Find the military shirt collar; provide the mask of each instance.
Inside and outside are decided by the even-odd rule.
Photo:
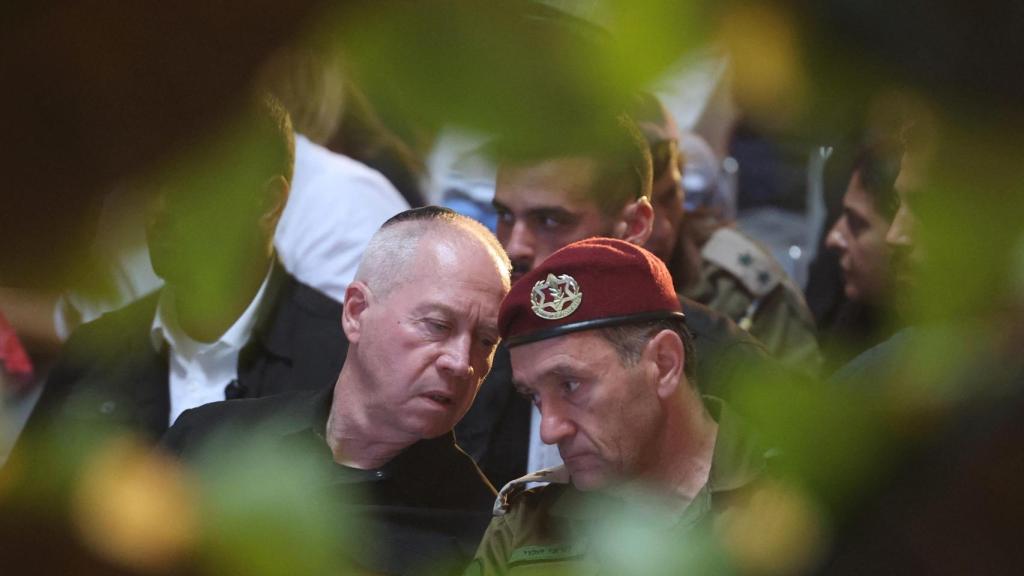
[[[742,419],[725,403],[716,397],[704,396],[703,401],[710,414],[719,425],[708,481],[690,502],[679,500],[679,506],[658,507],[654,497],[649,502],[651,510],[657,509],[664,518],[666,526],[693,524],[705,516],[711,508],[715,494],[739,489],[748,485],[758,478],[766,467],[766,456],[757,439],[743,423]],[[564,492],[552,506],[551,514],[575,520],[595,519],[621,507],[622,497],[602,493],[584,493],[567,486]],[[546,478],[532,479],[533,474],[509,484],[515,484],[522,480],[527,482],[546,481],[569,484],[569,473],[562,466],[547,471]],[[496,509],[503,499],[499,496]]]
[[[452,431],[435,438],[419,440],[403,450],[382,466],[372,469],[359,469],[335,463],[325,436],[327,424],[333,399],[333,385],[309,397],[308,404],[302,409],[309,415],[296,421],[306,423],[284,432],[285,441],[297,448],[307,450],[315,456],[315,461],[325,466],[324,472],[331,483],[344,484],[382,481],[397,476],[412,483],[420,483],[428,487],[444,481],[436,472],[435,464],[441,461],[455,447],[455,437]]]

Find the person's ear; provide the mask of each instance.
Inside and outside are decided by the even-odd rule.
[[[627,204],[622,210],[614,232],[616,237],[636,245],[643,246],[649,238],[653,230],[654,211],[648,198],[642,197]]]
[[[648,362],[655,374],[656,391],[660,399],[667,400],[673,396],[681,382],[686,360],[684,347],[680,336],[672,330],[665,329],[661,331],[648,341],[643,353],[643,359]]]
[[[289,196],[290,184],[282,175],[276,175],[266,181],[263,192],[264,204],[261,212],[260,223],[265,233],[272,238],[285,207]]]
[[[365,319],[364,314],[371,304],[372,293],[366,284],[360,281],[353,281],[346,287],[341,321],[343,329],[350,343],[357,342],[361,333]]]

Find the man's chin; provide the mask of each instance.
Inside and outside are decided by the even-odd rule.
[[[407,419],[402,427],[414,436],[420,439],[432,439],[449,434],[458,420],[451,415],[429,414]]]
[[[592,491],[599,490],[606,487],[609,482],[607,476],[602,470],[591,468],[577,469],[575,470],[570,467],[570,476],[573,486],[580,491]]]

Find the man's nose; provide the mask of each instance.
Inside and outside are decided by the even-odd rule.
[[[913,244],[914,224],[913,216],[904,203],[899,208],[893,219],[885,238],[887,245],[899,247],[909,247]]]
[[[468,334],[452,336],[438,360],[440,370],[458,379],[466,379],[471,377],[474,372],[471,357],[472,337]]]
[[[505,247],[507,253],[511,260],[528,260],[532,261],[535,252],[533,235],[522,220],[516,222],[511,226]]]
[[[546,401],[542,401],[540,409],[541,414],[540,437],[545,444],[556,445],[563,441],[571,438],[576,432],[575,424],[566,412],[566,408],[558,399],[550,399]]]
[[[845,250],[847,247],[847,243],[846,238],[841,229],[843,221],[841,217],[830,230],[826,238],[826,247],[833,250]]]

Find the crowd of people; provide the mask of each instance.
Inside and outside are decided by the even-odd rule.
[[[97,289],[69,285],[53,292],[0,288],[0,392],[27,405],[0,477],[0,560],[18,573],[267,573],[482,574],[554,573],[673,574],[1013,573],[1024,565],[1008,537],[1024,513],[1013,481],[1021,479],[1021,288],[992,294],[992,310],[953,309],[921,289],[949,259],[935,251],[937,175],[948,173],[948,135],[930,110],[910,107],[889,126],[859,126],[853,144],[830,167],[842,184],[817,257],[833,272],[803,287],[764,241],[737,219],[736,207],[759,174],[729,183],[722,155],[695,126],[680,127],[669,107],[651,92],[639,89],[584,127],[542,134],[494,133],[459,162],[473,168],[472,189],[431,195],[413,143],[401,143],[334,59],[305,45],[275,52],[234,117],[163,159],[149,177],[127,176],[106,199],[108,207],[129,196],[145,205],[144,211],[104,210],[99,230],[131,225],[145,233],[113,244],[91,270]],[[838,285],[825,311],[808,305],[809,295]]]

